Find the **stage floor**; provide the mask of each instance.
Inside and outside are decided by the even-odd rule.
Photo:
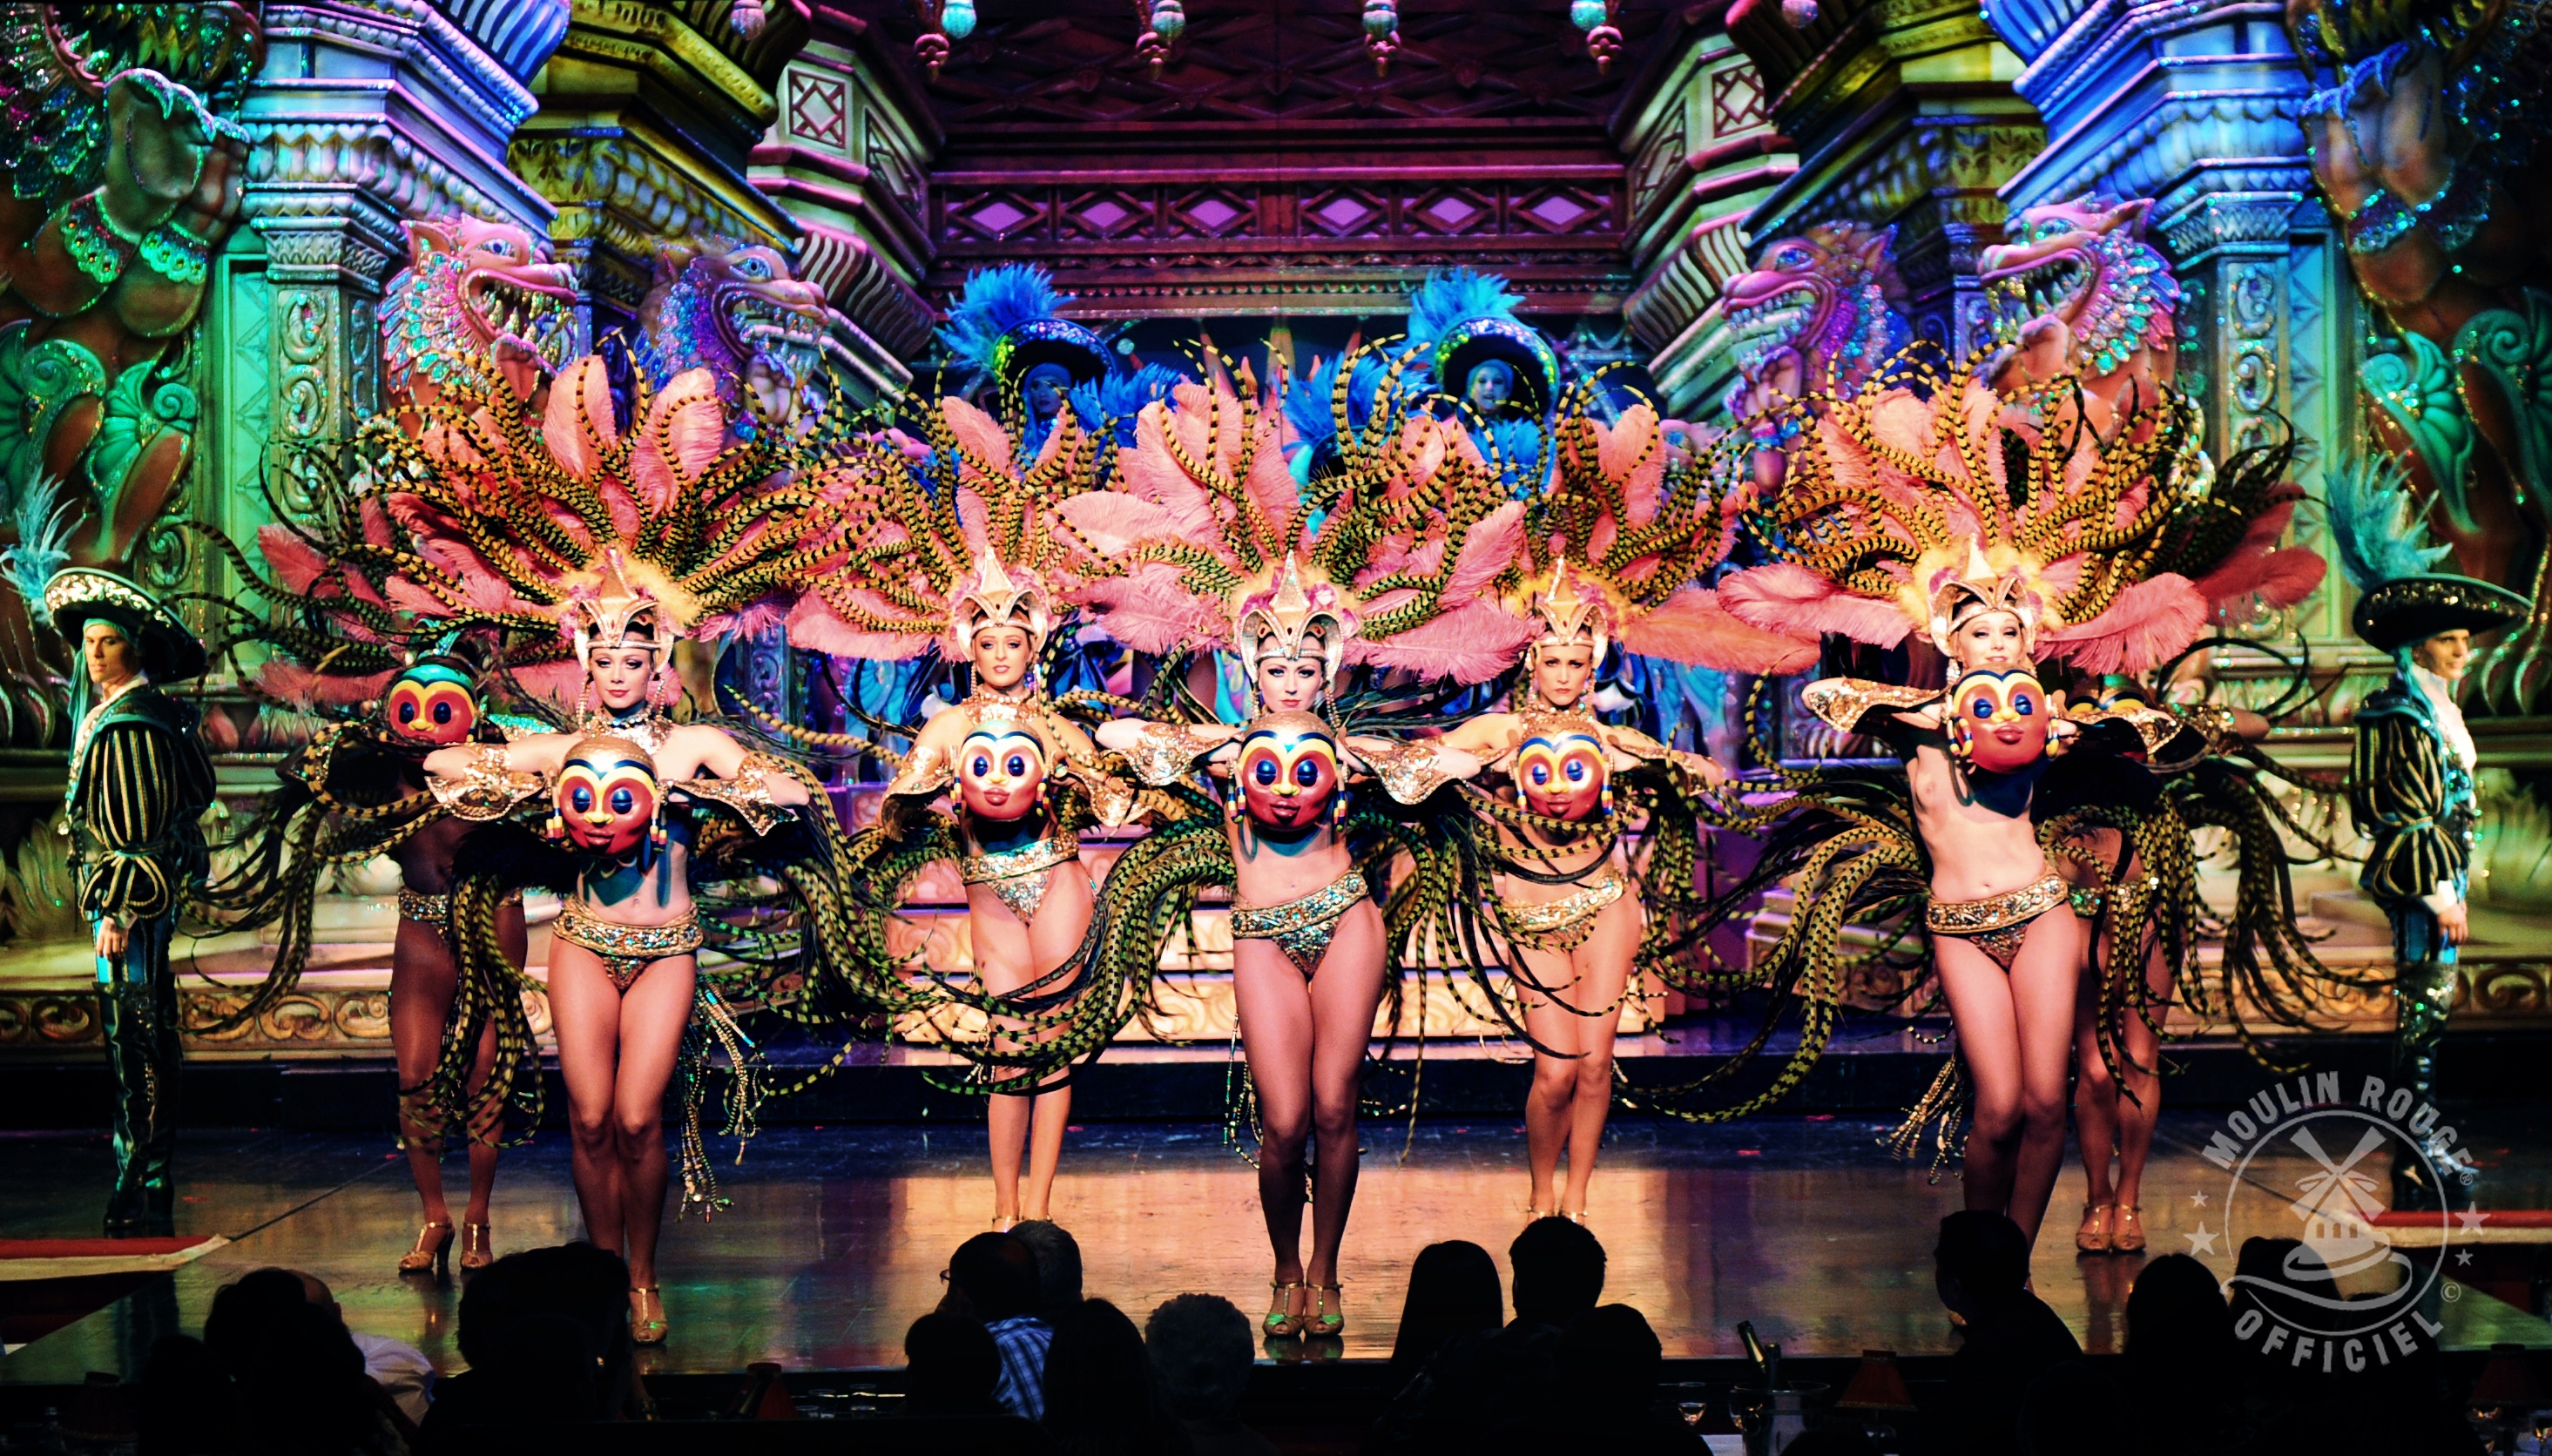
[[[1955,1177],[1934,1186],[1875,1146],[1876,1118],[1779,1116],[1703,1129],[1618,1114],[1595,1185],[1591,1224],[1610,1254],[1606,1297],[1644,1309],[1672,1357],[1732,1356],[1740,1318],[1796,1353],[1947,1352],[1950,1332],[1933,1292],[1930,1252],[1937,1217],[1960,1206]],[[938,1299],[946,1255],[990,1214],[981,1125],[771,1129],[734,1168],[732,1142],[718,1143],[729,1213],[668,1226],[662,1276],[674,1335],[649,1361],[660,1371],[731,1371],[766,1358],[796,1370],[900,1365],[903,1330]],[[219,1284],[269,1263],[304,1269],[328,1281],[356,1328],[410,1340],[451,1369],[458,1290],[392,1274],[417,1218],[403,1164],[379,1138],[263,1131],[189,1132],[181,1145],[179,1233],[223,1233],[231,1244],[0,1361],[0,1383],[77,1383],[85,1370],[135,1374],[152,1338],[173,1329],[196,1331]],[[1264,1307],[1266,1262],[1251,1170],[1208,1123],[1089,1123],[1070,1139],[1055,1213],[1082,1243],[1088,1293],[1112,1299],[1136,1318],[1181,1291],[1219,1292],[1253,1313]],[[1422,1122],[1403,1162],[1404,1127],[1366,1124],[1366,1158],[1345,1260],[1348,1359],[1388,1355],[1411,1258],[1434,1239],[1472,1238],[1503,1259],[1527,1191],[1520,1124],[1476,1119]],[[2191,1249],[2226,1276],[2241,1237],[2296,1232],[2284,1195],[2251,1196],[2227,1231],[2220,1212],[2228,1177],[2197,1154],[2220,1122],[2205,1112],[2168,1112],[2144,1197],[2155,1253]],[[0,1134],[0,1238],[93,1237],[110,1164],[101,1134]],[[2035,1285],[2093,1351],[2115,1348],[2136,1260],[2073,1255],[2081,1175],[2070,1165],[2036,1262]],[[2552,1207],[2552,1122],[2537,1103],[2462,1109],[2461,1125],[2487,1165],[2486,1206]],[[498,1251],[564,1241],[578,1230],[564,1137],[549,1135],[506,1159],[493,1207]],[[2552,1326],[2474,1289],[2441,1304],[2449,1347],[2552,1343]],[[2253,1178],[2264,1190],[2305,1170],[2261,1165]]]

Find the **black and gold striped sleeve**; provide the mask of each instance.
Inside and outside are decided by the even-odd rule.
[[[90,918],[145,919],[160,914],[173,904],[166,831],[179,791],[168,734],[145,723],[123,722],[105,727],[89,747],[80,807],[88,850],[82,857],[80,893],[82,913]]]
[[[2377,896],[2406,900],[2427,895],[2465,870],[2464,849],[2439,821],[2444,809],[2444,773],[2436,734],[2408,714],[2389,713],[2358,718],[2351,778],[2351,805],[2357,829],[2371,844],[2361,884]]]

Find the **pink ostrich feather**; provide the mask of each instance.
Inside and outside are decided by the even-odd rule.
[[[2196,581],[2196,587],[2221,619],[2249,614],[2242,609],[2255,601],[2272,609],[2286,609],[2305,599],[2319,586],[2328,569],[2325,560],[2309,549],[2278,546],[2295,507],[2290,499],[2272,507],[2252,522],[2241,542],[2212,570]]]
[[[1099,624],[1109,638],[1137,651],[1156,654],[1223,645],[1230,630],[1220,603],[1206,600],[1181,584],[1177,568],[1158,562],[1144,564],[1127,575],[1092,580],[1069,593],[1072,602],[1098,610]]]
[[[985,411],[960,398],[949,396],[939,401],[943,420],[965,454],[998,470],[1008,468],[1011,457],[1010,440],[1001,424]],[[971,463],[962,467],[961,477],[971,483],[984,478],[984,472]]]
[[[520,665],[507,670],[512,681],[523,692],[564,705],[571,703],[583,688],[585,675],[583,665],[571,658]]]
[[[1500,574],[1521,559],[1526,540],[1523,503],[1511,501],[1497,508],[1470,526],[1438,599],[1447,606],[1459,606],[1485,591]]]
[[[289,528],[279,524],[268,524],[259,528],[257,537],[260,553],[277,582],[291,592],[307,593],[312,585],[324,572],[328,564],[316,546]]]
[[[1880,647],[1894,647],[1911,631],[1913,624],[1894,602],[1853,595],[1797,564],[1784,562],[1748,569],[1721,580],[1716,594],[1719,605],[1740,620],[1766,632],[1795,637],[1833,633]]]
[[[877,661],[905,661],[919,656],[929,648],[934,638],[928,633],[874,632],[853,626],[841,618],[819,597],[810,595],[799,598],[786,615],[785,624],[789,642],[794,647],[838,658]]]
[[[962,539],[970,561],[980,556],[990,544],[989,527],[989,509],[981,492],[970,486],[962,485],[957,488],[955,504]]]
[[[630,473],[648,509],[660,513],[670,508],[683,488],[705,471],[724,446],[725,420],[711,372],[704,368],[684,371],[651,399],[642,437],[630,460]]]
[[[1173,523],[1169,536],[1201,544],[1222,542],[1224,534],[1223,520],[1215,508],[1213,497],[1193,480],[1170,454],[1166,443],[1167,431],[1183,424],[1161,400],[1146,405],[1136,418],[1136,444],[1119,452],[1119,477],[1124,490],[1169,512]],[[1202,386],[1180,385],[1181,400],[1202,390]],[[1201,442],[1188,452],[1193,460],[1202,449]],[[1187,432],[1182,428],[1182,447],[1187,447]],[[1203,435],[1203,421],[1198,421],[1198,434]]]
[[[2084,623],[2044,634],[2039,641],[2046,650],[2093,674],[2140,674],[2168,660],[2193,642],[2208,620],[2208,603],[2186,576],[2168,572],[2120,590],[2107,610]]]
[[[556,462],[581,478],[590,478],[598,459],[586,441],[586,426],[604,450],[619,443],[602,360],[598,356],[586,356],[572,363],[562,377],[554,382],[543,422],[543,438]]]
[[[1813,668],[1818,658],[1817,644],[1754,626],[1724,608],[1716,591],[1692,586],[1676,592],[1654,610],[1629,623],[1620,633],[1624,647],[1631,652],[1736,673],[1777,676]]]
[[[1348,657],[1379,668],[1409,670],[1424,678],[1446,678],[1465,684],[1488,680],[1513,667],[1519,655],[1536,635],[1536,625],[1513,615],[1496,602],[1478,597],[1436,616],[1418,628],[1376,641],[1351,640]]]
[[[1624,411],[1618,422],[1609,427],[1596,423],[1598,465],[1607,477],[1618,482],[1624,499],[1622,527],[1634,530],[1653,520],[1659,508],[1665,466],[1665,453],[1654,409],[1644,402]]]
[[[1055,511],[1096,553],[1111,557],[1121,555],[1132,547],[1145,542],[1187,541],[1223,556],[1220,530],[1204,536],[1189,535],[1192,519],[1169,507],[1123,491],[1102,490],[1073,495],[1058,503]]]
[[[1282,410],[1271,410],[1261,415],[1260,440],[1242,486],[1260,514],[1264,517],[1276,542],[1290,541],[1297,530],[1300,488],[1293,477],[1284,455],[1281,426]]]

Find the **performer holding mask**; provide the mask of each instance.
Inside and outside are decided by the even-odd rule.
[[[43,604],[53,626],[79,653],[65,813],[82,914],[91,922],[107,1053],[117,1092],[114,1136],[117,1176],[104,1220],[109,1235],[172,1233],[174,1192],[171,1177],[182,1054],[171,945],[179,904],[201,886],[207,859],[198,821],[213,799],[213,770],[198,737],[199,712],[162,689],[202,675],[207,660],[201,643],[158,600],[121,575],[75,567],[56,572],[46,585]]]

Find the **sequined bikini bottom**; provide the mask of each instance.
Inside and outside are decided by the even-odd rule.
[[[1503,902],[1500,919],[1511,940],[1527,948],[1550,952],[1566,952],[1583,943],[1591,934],[1600,911],[1619,900],[1631,885],[1627,875],[1608,861],[1590,872],[1577,889],[1556,899],[1539,903]]]
[[[1051,881],[1050,870],[1079,856],[1078,838],[1069,830],[1065,830],[1010,850],[961,857],[959,864],[961,881],[967,884],[986,884],[1022,923],[1033,921]]]
[[[403,886],[397,892],[397,909],[399,918],[437,929],[449,927],[451,896],[447,893],[430,894],[411,890]],[[510,905],[522,903],[522,892],[517,889],[509,892],[500,904]]]
[[[1307,979],[1313,976],[1324,959],[1338,919],[1370,892],[1360,873],[1351,869],[1344,876],[1311,894],[1270,906],[1253,906],[1234,898],[1228,924],[1233,938],[1273,940]]]
[[[605,921],[587,914],[577,901],[563,903],[561,914],[553,929],[554,937],[596,954],[617,989],[623,994],[653,963],[694,953],[704,943],[696,909],[687,909],[682,918],[668,924],[636,926]]]
[[[2032,884],[2014,890],[1969,901],[1931,900],[1926,909],[1926,926],[1931,932],[1968,940],[1990,957],[2008,974],[2025,940],[2029,925],[2046,912],[2069,903],[2071,892],[2063,878],[2051,871]]]

